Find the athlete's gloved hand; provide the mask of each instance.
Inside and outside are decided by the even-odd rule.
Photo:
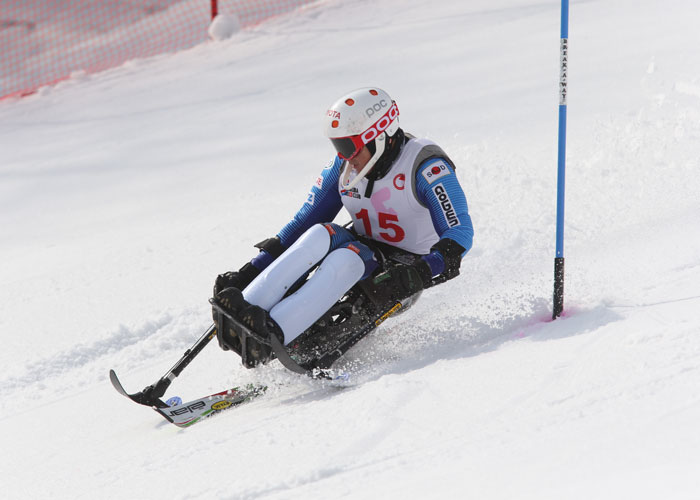
[[[426,258],[430,259],[430,256],[439,253],[439,254],[444,262],[444,267],[440,273],[440,276],[447,280],[454,278],[460,274],[460,267],[463,253],[465,252],[465,248],[455,241],[449,238],[443,238],[431,248],[431,253]]]
[[[239,271],[231,271],[218,275],[215,281],[213,292],[215,298],[219,292],[227,288],[233,287],[242,290],[248,286],[260,273],[261,271],[250,263],[246,263]]]
[[[422,290],[431,281],[432,277],[430,267],[423,259],[419,258],[412,264],[399,264],[390,268],[386,271],[375,278],[375,283],[378,284],[385,280],[390,280],[389,284],[398,292],[398,298],[405,298],[414,294]]]
[[[258,255],[237,271],[233,271],[222,274],[217,277],[214,286],[214,298],[221,291],[227,288],[233,287],[242,290],[248,286],[262,271],[266,267],[286,250],[278,236],[267,239],[255,245],[260,251]]]

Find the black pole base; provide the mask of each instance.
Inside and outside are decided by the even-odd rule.
[[[552,319],[554,320],[562,314],[564,297],[564,257],[556,257],[554,263],[554,282],[553,305],[553,314]]]

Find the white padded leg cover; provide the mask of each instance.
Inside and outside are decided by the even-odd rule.
[[[365,269],[364,262],[358,254],[346,248],[340,248],[330,253],[323,261],[310,280],[296,292],[272,308],[270,315],[279,325],[284,333],[285,346],[308,328],[355,284],[363,276]]]
[[[243,295],[246,301],[268,311],[279,302],[290,287],[303,275],[326,256],[330,247],[330,235],[324,226],[318,224],[313,226],[308,230],[288,249],[249,284],[243,291]]]

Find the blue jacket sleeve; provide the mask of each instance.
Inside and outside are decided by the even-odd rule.
[[[341,168],[343,161],[337,156],[323,170],[308,193],[306,201],[290,222],[285,225],[277,235],[282,245],[288,249],[303,233],[316,223],[331,222],[342,208],[342,201],[337,187]],[[270,254],[263,250],[250,262],[259,269],[264,269],[274,260]]]
[[[448,238],[453,240],[465,249],[463,256],[472,248],[474,231],[465,194],[454,171],[447,161],[441,158],[432,158],[425,161],[416,171],[416,193],[419,200],[429,209],[434,227],[441,239]],[[430,266],[434,276],[444,271],[444,258],[438,251],[434,251],[424,257]]]
[[[277,235],[284,246],[289,247],[307,230],[314,224],[332,221],[342,208],[342,201],[337,187],[343,160],[336,156],[323,170],[308,193],[306,201],[293,218]]]

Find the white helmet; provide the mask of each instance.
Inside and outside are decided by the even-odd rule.
[[[337,100],[327,111],[325,119],[325,134],[331,140],[341,159],[349,160],[355,157],[365,145],[374,141],[376,146],[374,154],[360,172],[349,182],[351,168],[345,168],[342,185],[347,189],[353,189],[367,174],[376,163],[385,151],[386,139],[394,135],[399,128],[399,111],[396,104],[385,91],[378,88],[369,87],[355,90]]]

